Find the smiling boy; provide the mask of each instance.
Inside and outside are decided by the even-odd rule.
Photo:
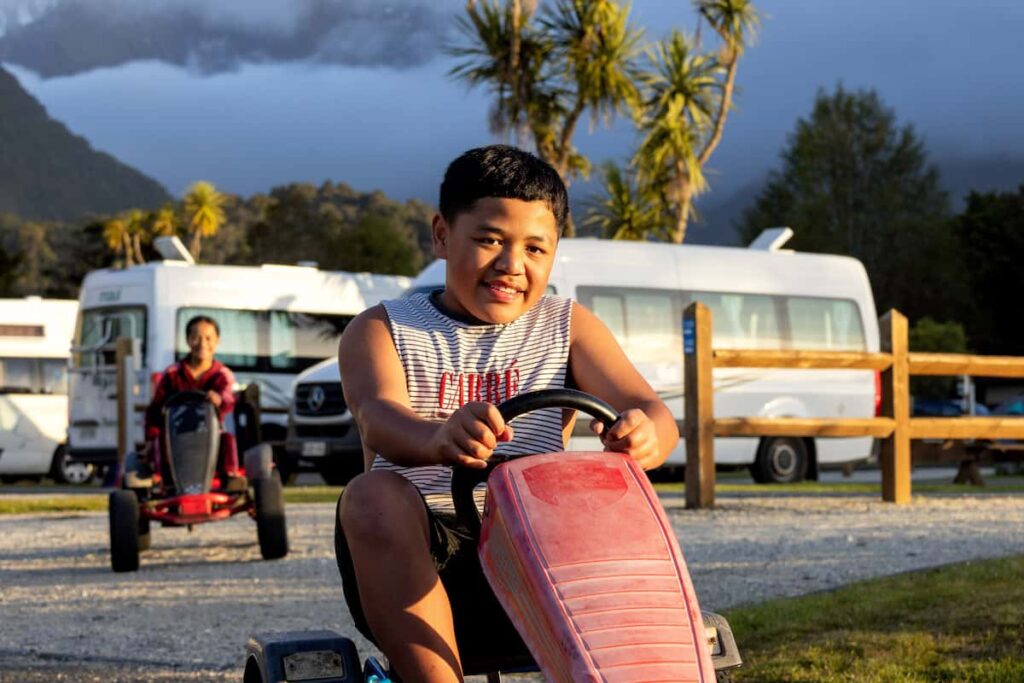
[[[558,409],[537,411],[506,425],[494,404],[528,391],[573,386],[608,401],[622,416],[609,431],[595,421],[590,424],[608,449],[628,454],[647,470],[661,464],[679,439],[674,417],[628,360],[607,328],[591,312],[570,300],[545,294],[559,238],[569,216],[565,186],[551,166],[524,151],[500,145],[470,150],[451,163],[441,186],[440,209],[432,224],[434,254],[447,262],[444,290],[383,303],[364,312],[347,327],[340,344],[339,361],[345,395],[359,428],[371,470],[352,480],[339,501],[335,548],[346,598],[358,628],[381,648],[404,681],[461,681],[460,647],[477,661],[525,649],[482,576],[474,547],[455,518],[450,493],[451,467],[483,468],[490,456],[563,451],[573,420]]]

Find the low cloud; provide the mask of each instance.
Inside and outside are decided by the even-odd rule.
[[[140,60],[157,60],[211,73],[230,71],[245,63],[296,61],[331,64],[386,67],[399,69],[425,64],[439,55],[452,30],[454,13],[464,5],[460,0],[216,0],[0,0],[0,59],[33,71],[45,78],[68,75]]]

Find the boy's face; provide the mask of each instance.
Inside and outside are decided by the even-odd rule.
[[[445,289],[441,302],[451,310],[486,323],[507,323],[513,321],[532,307],[544,294],[554,259],[558,236],[557,220],[546,202],[499,198],[482,198],[475,203],[471,210],[458,213],[452,226],[440,216],[435,216],[433,226],[433,247],[436,256],[447,260]]]
[[[219,341],[219,336],[214,326],[206,322],[197,322],[192,327],[187,337],[187,342],[193,359],[202,362],[212,360],[217,348]]]

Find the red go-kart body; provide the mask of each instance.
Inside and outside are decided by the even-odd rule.
[[[584,682],[714,681],[715,675],[698,602],[675,534],[644,472],[627,456],[614,453],[573,452],[532,456],[498,465],[488,480],[487,506],[483,515],[479,552],[484,574],[548,680]]]

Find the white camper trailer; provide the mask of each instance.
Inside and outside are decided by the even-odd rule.
[[[782,251],[779,247],[792,233],[788,228],[768,231],[746,249],[587,239],[561,239],[549,283],[549,292],[575,299],[598,315],[617,338],[628,356],[683,424],[683,351],[681,335],[682,311],[695,300],[710,307],[713,317],[713,343],[716,348],[849,350],[877,352],[879,348],[877,317],[869,281],[861,263],[849,257]],[[717,369],[714,374],[716,416],[797,417],[870,417],[876,414],[880,398],[877,374],[867,370]],[[869,438],[722,438],[715,441],[716,464],[749,465],[755,480],[766,482],[797,481],[814,472],[817,466],[839,465],[868,458],[874,442]],[[445,263],[436,260],[415,279],[409,293],[444,287]],[[589,450],[601,448],[582,420],[577,423],[571,448]],[[682,439],[666,464],[679,465],[686,461]]]
[[[78,484],[87,482],[92,476],[93,466],[67,463],[64,445],[68,416],[67,363],[78,305],[74,300],[49,300],[36,297],[0,300],[0,476],[8,479],[48,475],[61,482]]]
[[[76,461],[108,464],[116,461],[117,419],[115,348],[119,336],[138,340],[137,393],[131,400],[137,406],[148,402],[155,375],[186,355],[185,325],[194,315],[207,315],[216,320],[222,333],[217,357],[233,371],[240,385],[259,384],[264,440],[282,442],[294,375],[335,352],[339,335],[349,320],[368,306],[399,293],[409,284],[407,278],[359,273],[330,272],[303,266],[238,266],[194,265],[184,260],[167,260],[119,270],[108,269],[92,272],[83,280],[70,373],[69,455]],[[142,441],[143,414],[134,410],[134,441]]]

